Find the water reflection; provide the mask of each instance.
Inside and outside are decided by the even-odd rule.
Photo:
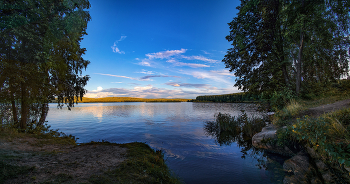
[[[78,142],[86,142],[102,140],[119,143],[135,142],[145,142],[155,149],[164,151],[167,164],[172,171],[187,183],[233,183],[253,183],[270,184],[271,170],[269,164],[269,159],[264,157],[264,153],[253,148],[250,141],[242,134],[241,137],[233,136],[228,132],[223,131],[219,132],[213,128],[211,132],[217,132],[210,134],[203,127],[203,122],[211,121],[215,121],[214,114],[221,112],[229,114],[232,116],[241,114],[240,110],[244,109],[247,115],[257,113],[255,104],[202,103],[142,103],[135,102],[131,103],[81,103],[70,110],[72,111],[56,109],[56,105],[52,104],[47,120],[53,129],[59,129],[67,134],[71,134],[79,138]],[[255,164],[265,165],[267,170],[263,167],[259,168]],[[266,163],[261,164],[257,161],[259,158]]]
[[[268,177],[272,183],[282,183],[284,177],[283,162],[289,158],[275,154],[269,153],[261,149],[255,148],[252,144],[252,136],[256,133],[260,132],[265,125],[263,118],[248,118],[246,113],[243,113],[235,117],[228,114],[223,114],[219,113],[215,115],[215,121],[205,121],[204,126],[205,134],[211,137],[215,140],[215,143],[221,146],[229,146],[235,142],[241,150],[240,151],[242,154],[241,158],[245,159],[248,157],[255,159],[257,162],[256,166],[261,170],[261,178]],[[243,127],[250,123],[255,126],[255,130],[249,132]],[[270,171],[268,175],[265,173],[269,170]]]

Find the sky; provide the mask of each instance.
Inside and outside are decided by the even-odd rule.
[[[229,27],[227,23],[231,22],[238,12],[236,8],[241,1],[229,0],[150,0],[146,1],[124,0],[90,0],[91,8],[88,10],[92,18],[87,27],[87,33],[81,42],[81,47],[87,49],[86,54],[82,57],[91,62],[82,74],[91,76],[85,88],[89,92],[84,96],[89,98],[104,97],[128,97],[151,98],[182,98],[193,99],[201,95],[213,95],[235,93],[240,91],[234,86],[235,82],[235,76],[227,69],[222,61],[227,51],[232,45],[225,38],[229,33]]]

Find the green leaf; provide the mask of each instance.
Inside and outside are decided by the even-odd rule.
[[[341,164],[343,164],[345,161],[345,159],[342,158],[337,161]]]

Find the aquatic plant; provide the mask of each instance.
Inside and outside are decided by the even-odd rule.
[[[251,139],[253,135],[261,131],[262,128],[266,125],[263,118],[260,118],[256,116],[252,116],[248,117],[248,115],[242,110],[242,114],[238,116],[232,116],[228,114],[219,113],[214,115],[215,117],[215,121],[208,121],[204,123],[204,129],[208,135],[214,137],[217,142],[221,145],[228,145],[239,140],[243,139]]]

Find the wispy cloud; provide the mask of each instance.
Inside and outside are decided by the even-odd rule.
[[[125,78],[133,80],[139,80],[136,78],[130,77],[117,75],[109,74],[95,73],[93,74],[96,74],[108,76],[114,77]]]
[[[170,59],[165,62],[172,63],[174,64],[172,65],[179,66],[188,66],[194,68],[209,67],[211,66],[203,64],[187,63],[177,61],[174,59]]]
[[[182,78],[178,76],[174,76],[162,75],[149,75],[147,76],[142,77],[139,79],[144,80],[149,80],[150,78],[161,77],[169,77]]]
[[[181,54],[186,52],[187,49],[181,49],[179,50],[171,50],[163,51],[155,53],[150,53],[145,55],[150,59],[158,58],[161,59],[168,58],[172,56]]]
[[[96,73],[94,74],[109,76],[114,77],[125,78],[133,80],[142,81],[152,81],[151,77],[152,78],[163,77],[169,77],[178,78],[182,78],[178,76],[159,75],[149,75],[138,78],[128,77],[129,76],[124,76],[109,74]]]
[[[198,60],[207,62],[211,63],[215,63],[219,61],[218,60],[210,59],[203,56],[182,56],[182,58],[189,60]]]
[[[179,73],[192,76],[198,79],[206,79],[214,81],[220,83],[222,83],[230,85],[234,85],[234,82],[228,75],[222,75],[227,73],[223,72],[211,71],[199,70],[180,70]]]
[[[179,66],[188,66],[193,68],[197,68],[210,67],[209,65],[201,64],[189,63],[177,62],[175,63],[174,64],[174,65]]]
[[[211,70],[210,72],[220,75],[227,76],[235,76],[234,73],[233,73],[228,70],[222,69],[224,70]]]
[[[127,36],[120,36],[122,37],[118,40],[114,42],[113,46],[111,46],[112,49],[114,53],[125,54],[125,52],[123,51],[119,51],[121,50],[117,47],[117,43],[124,40]]]
[[[211,54],[210,53],[204,50],[202,50],[203,53],[209,55],[207,54]]]
[[[137,73],[141,73],[149,75],[154,74],[152,71],[148,71],[144,69],[143,68],[141,72],[135,72]]]
[[[121,82],[110,82],[113,83],[123,83]]]
[[[206,84],[197,84],[183,83],[169,82],[164,84],[169,85],[175,87],[189,87],[200,88],[204,88],[209,89],[210,87],[210,85]],[[218,88],[214,88],[212,89],[216,89]]]
[[[178,61],[182,59],[191,60],[203,61],[209,63],[215,63],[219,61],[202,56],[188,56],[182,55],[188,50],[183,48],[179,50],[170,50],[158,52],[153,53],[145,54],[146,58],[142,59],[140,63],[136,63],[143,66],[155,66],[156,61],[154,60],[157,59],[167,59],[166,62],[171,63],[175,66],[181,66],[179,67],[186,66],[196,68],[210,67],[210,66],[206,64],[194,63],[189,63],[181,61]],[[141,60],[138,58],[136,58],[136,60]]]

